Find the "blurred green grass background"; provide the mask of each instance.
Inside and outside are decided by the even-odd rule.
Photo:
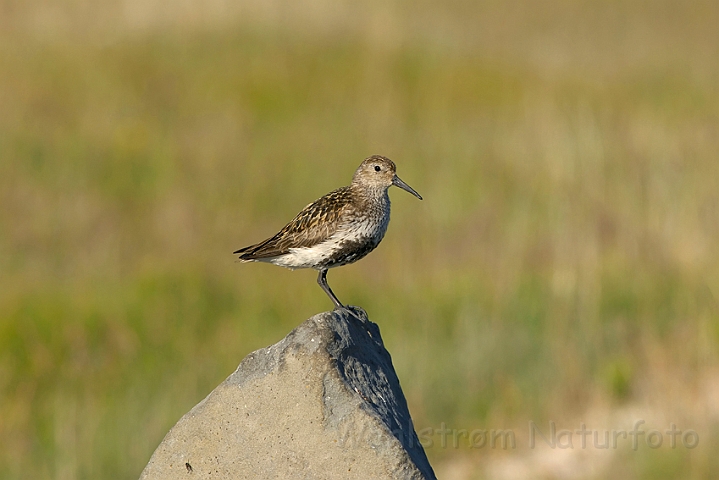
[[[332,307],[310,272],[235,263],[230,251],[270,236],[308,202],[348,181],[362,158],[378,152],[395,160],[401,177],[426,197],[423,203],[394,188],[393,222],[380,248],[362,262],[330,272],[331,285],[344,302],[364,307],[380,326],[418,427],[526,429],[527,422],[557,421],[562,428],[630,429],[636,417],[661,430],[673,423],[699,432],[697,449],[611,450],[600,459],[575,449],[555,468],[540,462],[526,444],[512,450],[431,447],[426,450],[440,478],[712,478],[719,469],[719,303],[719,3],[706,1],[391,2],[209,2],[2,0],[0,8],[0,478],[136,478],[169,428],[233,370],[247,353],[275,342],[307,317]]]

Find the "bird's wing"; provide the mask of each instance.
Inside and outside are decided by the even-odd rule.
[[[342,187],[324,196],[307,206],[297,214],[295,218],[274,236],[260,243],[236,251],[235,254],[240,254],[240,259],[244,260],[263,259],[275,257],[288,253],[291,248],[311,247],[330,237],[340,226],[342,218],[352,207],[352,191],[347,187]]]

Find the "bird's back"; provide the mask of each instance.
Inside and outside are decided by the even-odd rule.
[[[342,187],[331,192],[308,205],[303,209],[285,226],[275,235],[260,243],[243,248],[233,253],[240,254],[240,260],[266,260],[290,253],[290,248],[310,248],[332,236],[340,226],[343,217],[347,215],[352,208],[353,200],[353,195],[350,187]]]
[[[365,256],[377,246],[383,237],[389,221],[389,199],[385,191],[379,195],[373,195],[357,190],[356,186],[347,186],[333,191],[305,207],[300,213],[274,236],[262,242],[236,251],[244,261],[264,261],[289,268],[330,268],[351,263]]]

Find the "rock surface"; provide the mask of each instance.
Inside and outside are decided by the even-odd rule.
[[[156,450],[141,476],[141,480],[285,478],[321,479],[434,479],[435,475],[418,440],[389,354],[384,347],[378,328],[359,307],[322,313],[309,319],[276,344],[249,354],[231,375],[173,427]]]

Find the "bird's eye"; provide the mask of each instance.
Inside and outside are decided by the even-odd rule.
[[[382,168],[378,165],[375,165],[374,168],[376,172],[379,172],[381,169]]]

